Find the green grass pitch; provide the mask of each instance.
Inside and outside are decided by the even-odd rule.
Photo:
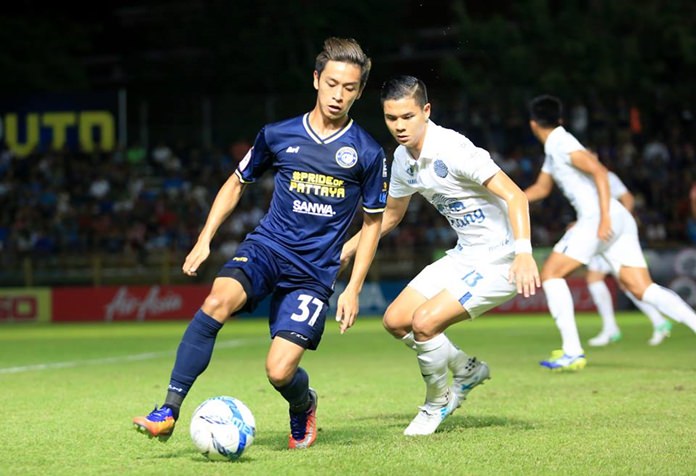
[[[166,443],[150,440],[133,430],[130,419],[162,403],[176,347],[187,322],[74,325],[7,325],[0,327],[0,475],[293,475],[605,475],[696,475],[696,336],[684,326],[676,325],[672,336],[656,349],[646,345],[651,333],[648,319],[635,313],[618,313],[624,340],[607,348],[587,348],[588,368],[576,374],[556,374],[537,366],[560,341],[550,316],[491,315],[454,326],[447,335],[467,352],[489,362],[493,379],[471,393],[468,400],[430,437],[407,438],[401,434],[423,400],[424,390],[414,353],[384,332],[379,319],[363,317],[343,336],[334,321],[329,322],[319,351],[308,353],[303,362],[320,397],[318,412],[319,435],[315,446],[306,451],[287,451],[287,405],[265,380],[264,359],[268,344],[266,320],[230,321],[220,333],[211,364],[186,399],[175,435]],[[196,452],[188,433],[188,421],[196,405],[210,396],[227,394],[239,398],[251,408],[257,421],[257,440],[238,462],[210,462]],[[583,342],[595,334],[600,326],[597,316],[578,315],[578,322]]]

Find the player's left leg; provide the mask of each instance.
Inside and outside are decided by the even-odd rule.
[[[425,435],[433,433],[447,416],[451,414],[459,405],[458,393],[449,387],[448,376],[448,363],[450,359],[450,350],[451,342],[442,332],[451,324],[467,319],[468,315],[459,302],[447,291],[443,291],[420,306],[415,310],[412,324],[414,340],[413,344],[416,351],[418,364],[426,386],[426,395],[424,404],[419,407],[419,412],[403,433],[408,436]]]
[[[316,393],[309,385],[309,377],[307,373],[299,364],[304,353],[305,349],[302,345],[285,339],[291,335],[282,333],[273,339],[266,361],[266,371],[269,381],[289,404],[290,425],[289,448],[294,449],[307,448],[313,444],[316,439],[316,413],[318,398]]]
[[[652,279],[647,268],[622,266],[619,272],[619,277],[623,286],[638,299],[655,307],[659,312],[668,317],[689,327],[692,331],[696,332],[696,313],[677,293],[670,289],[657,284]]]
[[[580,261],[554,250],[543,265],[541,274],[542,284],[550,312],[561,335],[563,348],[559,351],[554,351],[549,358],[540,362],[542,366],[554,370],[581,370],[586,364],[584,351],[581,345],[575,319],[573,299],[565,277],[583,264]]]
[[[651,321],[653,328],[653,333],[648,343],[652,346],[656,346],[662,343],[665,338],[670,337],[671,334],[672,324],[669,320],[665,319],[659,311],[654,306],[639,300],[629,291],[624,291],[624,293],[642,313],[646,315]]]
[[[271,307],[270,329],[273,338],[266,361],[266,372],[270,382],[289,404],[290,432],[288,445],[290,449],[306,449],[315,442],[317,436],[316,417],[318,399],[317,394],[309,385],[309,378],[307,372],[299,366],[305,350],[316,350],[323,334],[328,304],[329,292],[306,288],[287,290],[279,288],[273,296]]]

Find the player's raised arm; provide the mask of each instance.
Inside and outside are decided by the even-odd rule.
[[[244,190],[246,185],[242,183],[236,173],[232,173],[219,190],[209,212],[208,216],[196,243],[186,258],[181,271],[190,276],[195,276],[200,265],[209,256],[210,250],[210,243],[219,227],[237,206]]]
[[[541,200],[547,197],[552,191],[554,182],[550,174],[544,172],[540,172],[535,183],[524,190],[524,194],[525,194],[529,203]]]
[[[508,210],[508,215],[515,240],[515,258],[510,268],[509,279],[516,284],[517,292],[527,297],[535,294],[536,290],[541,284],[538,267],[532,255],[530,216],[527,196],[504,172],[499,171],[484,184],[487,188],[506,202]]]

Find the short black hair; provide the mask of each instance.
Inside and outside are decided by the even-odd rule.
[[[427,89],[423,81],[413,76],[405,75],[399,75],[391,78],[384,82],[381,89],[380,99],[382,106],[386,100],[396,100],[411,96],[422,109],[428,102]]]
[[[562,120],[563,110],[562,102],[557,97],[546,94],[538,96],[531,100],[529,106],[530,118],[536,122],[543,128],[554,128],[560,125]]]
[[[361,69],[361,76],[359,89],[362,91],[367,83],[371,68],[371,59],[365,54],[360,45],[354,38],[346,38],[330,37],[325,40],[323,49],[317,56],[315,62],[315,69],[320,77],[328,61],[344,62],[356,65]]]

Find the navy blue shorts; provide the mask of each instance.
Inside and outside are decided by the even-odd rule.
[[[269,323],[271,338],[275,337],[280,331],[284,334],[298,334],[307,339],[306,348],[312,350],[318,348],[325,326],[325,320],[332,291],[327,289],[314,279],[309,276],[289,260],[275,253],[267,247],[255,241],[244,241],[239,246],[234,257],[224,264],[217,276],[230,277],[238,280],[247,294],[247,301],[240,312],[249,312],[254,310],[262,300],[271,295]]]

